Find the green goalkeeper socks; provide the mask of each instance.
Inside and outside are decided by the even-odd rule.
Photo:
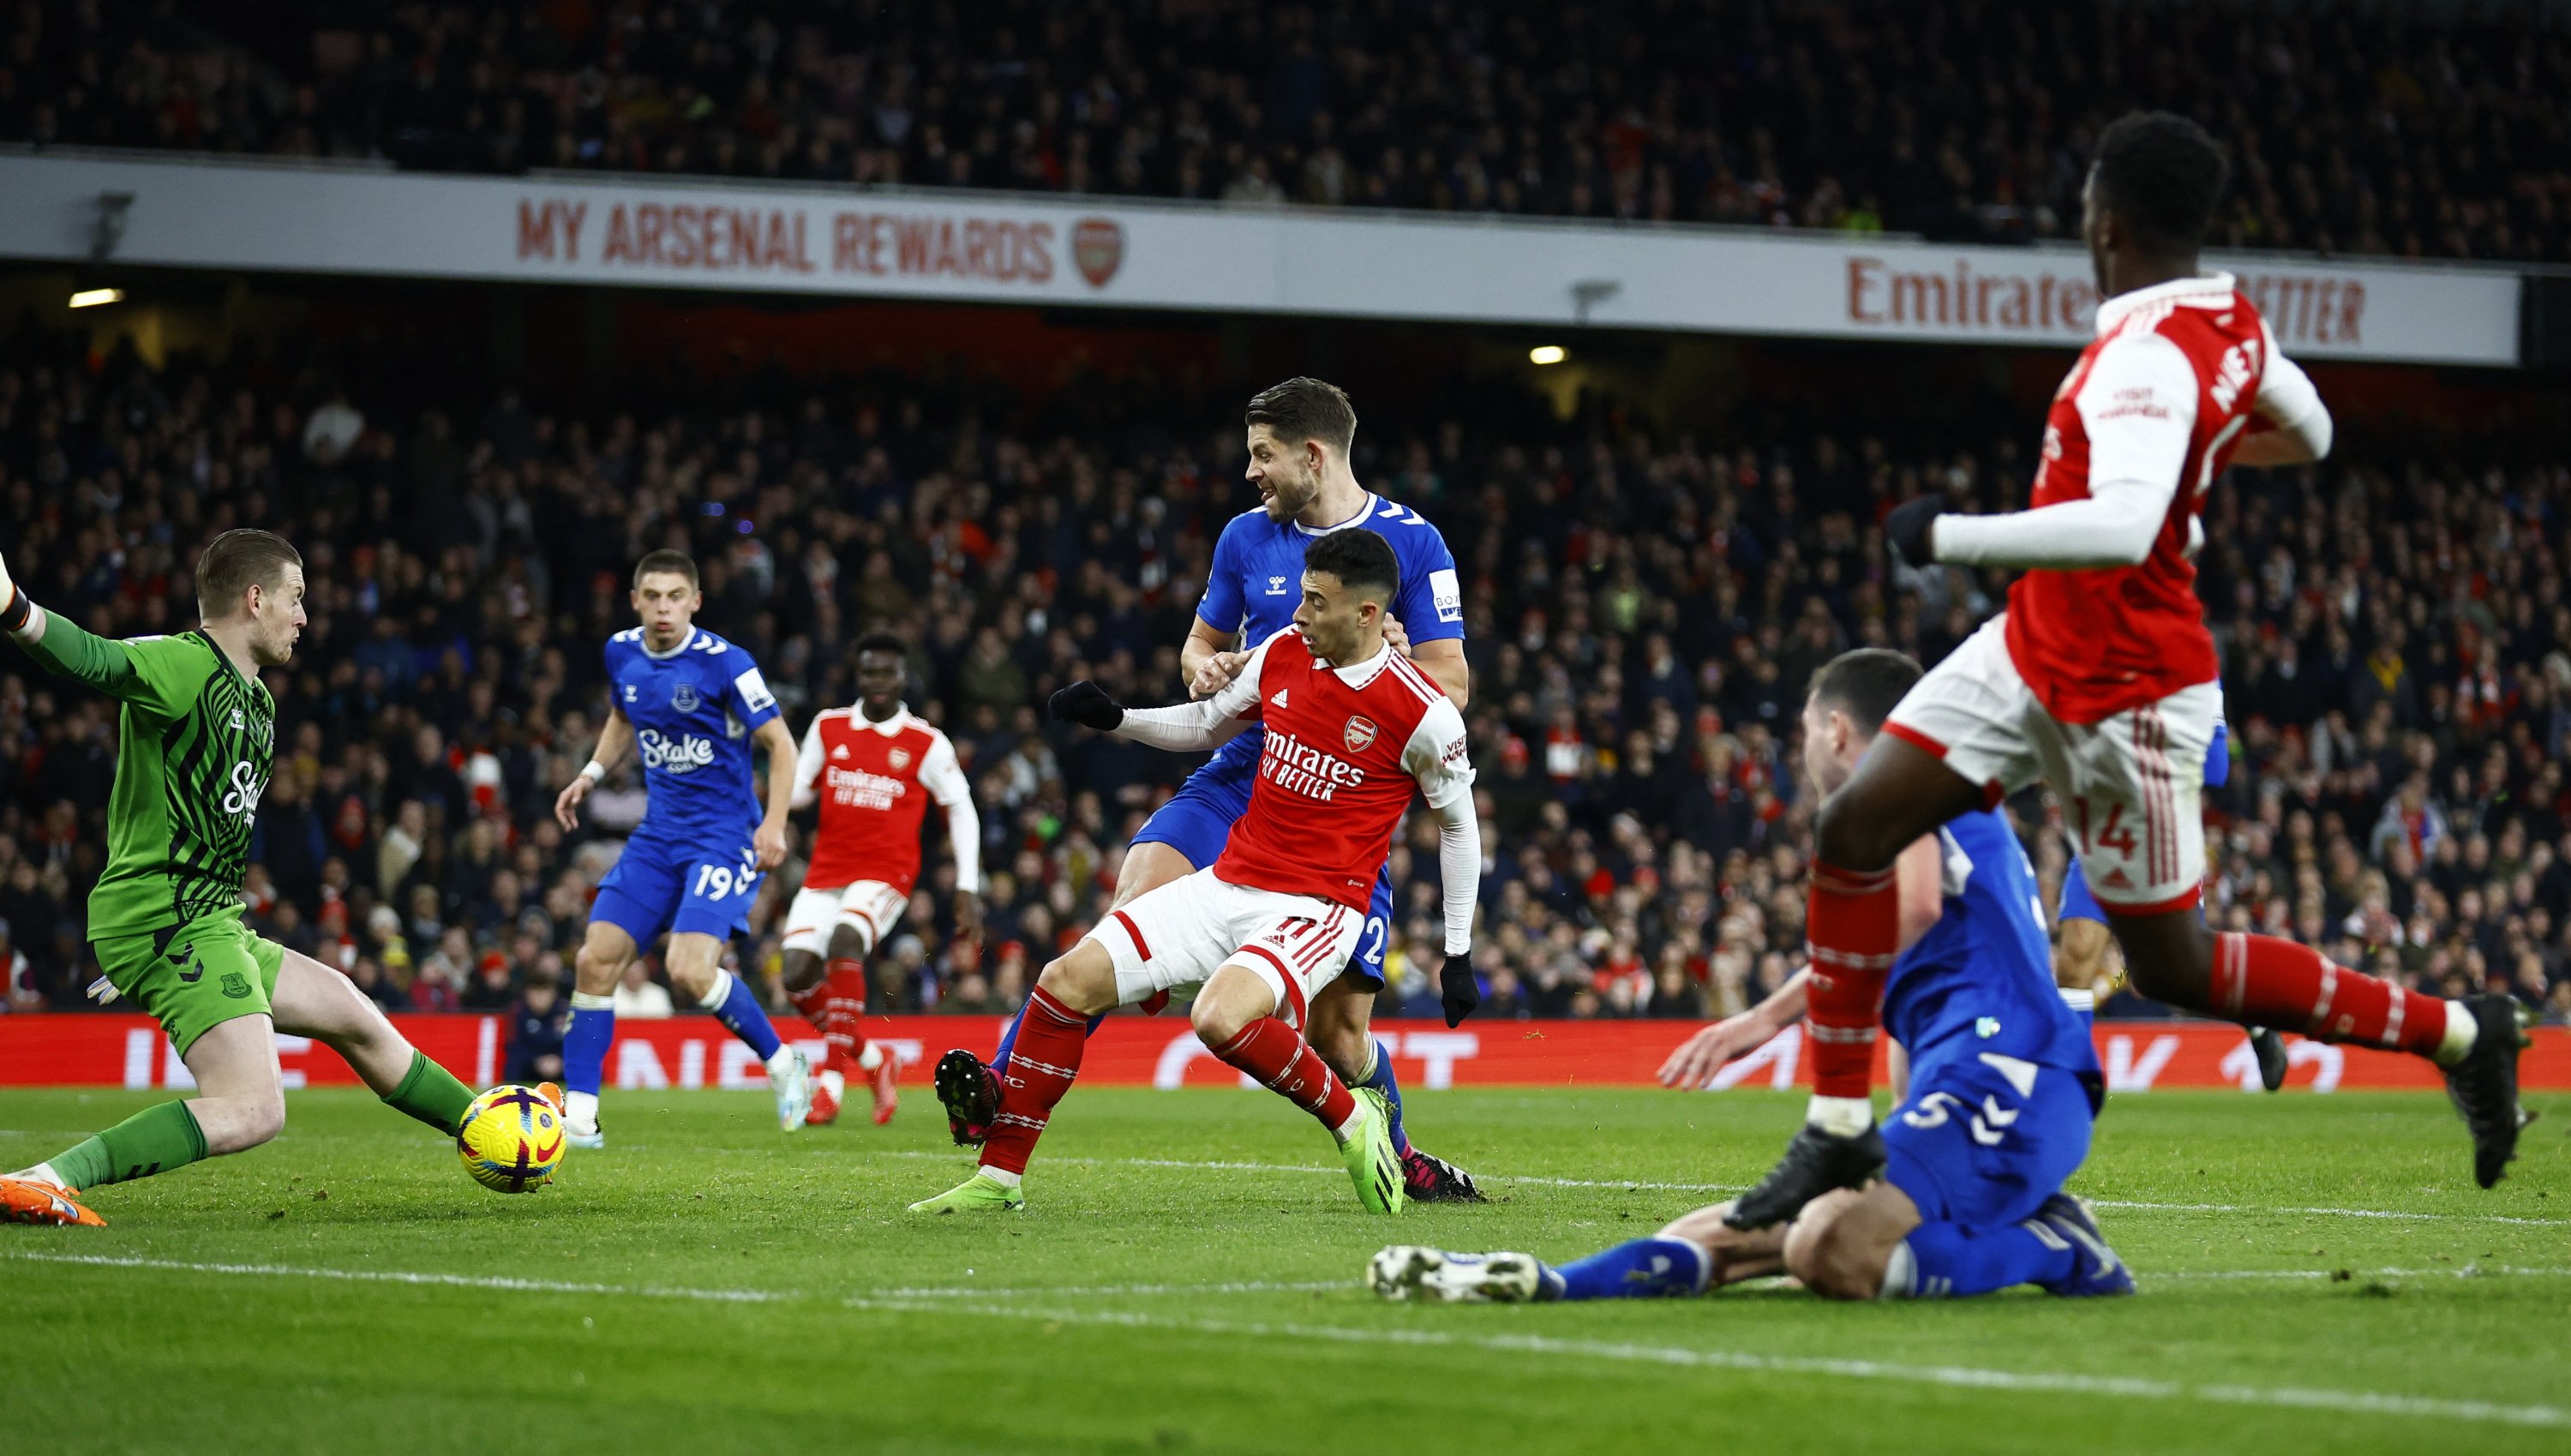
[[[412,1065],[399,1085],[380,1101],[447,1135],[454,1135],[475,1094],[438,1064],[415,1050]]]
[[[169,1102],[152,1107],[52,1158],[48,1164],[67,1186],[84,1191],[161,1174],[206,1158],[208,1145],[196,1119],[183,1102]]]

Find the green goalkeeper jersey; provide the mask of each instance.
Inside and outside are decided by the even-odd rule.
[[[245,675],[201,632],[117,641],[91,635],[58,614],[47,613],[43,637],[26,648],[47,670],[94,686],[121,701],[119,752],[110,805],[108,863],[89,900],[89,940],[153,933],[208,916],[239,912],[257,806],[271,770],[275,706],[263,683]]]

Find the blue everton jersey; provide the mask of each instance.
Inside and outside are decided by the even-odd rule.
[[[1916,1086],[1924,1069],[1985,1051],[2074,1072],[2096,1072],[2097,1064],[2089,1032],[2058,996],[2045,920],[2032,867],[2003,816],[1993,809],[1961,814],[1939,831],[1945,866],[1942,911],[1935,925],[1893,964],[1884,987],[1883,1028],[1909,1051]]]
[[[637,836],[684,840],[718,836],[746,844],[762,813],[753,786],[751,734],[778,715],[779,708],[748,652],[703,629],[692,629],[685,646],[662,655],[647,650],[639,627],[615,634],[603,654],[615,704],[632,723],[644,770],[649,803]]]
[[[1207,625],[1225,633],[1239,632],[1244,646],[1254,646],[1290,626],[1300,601],[1304,553],[1312,540],[1336,530],[1360,526],[1382,535],[1392,547],[1401,575],[1390,610],[1414,645],[1464,637],[1460,582],[1451,553],[1437,530],[1414,510],[1368,492],[1363,507],[1345,523],[1315,530],[1291,521],[1277,523],[1261,508],[1246,512],[1227,523],[1215,546],[1207,586],[1196,615]],[[1256,760],[1261,751],[1259,733],[1255,730],[1239,735],[1217,752],[1217,759]]]

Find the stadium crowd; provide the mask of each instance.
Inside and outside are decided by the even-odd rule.
[[[196,17],[148,0],[26,1],[0,26],[0,141],[364,158],[440,170],[603,169],[866,185],[941,186],[1920,233],[1947,240],[2018,241],[2076,234],[2083,163],[2103,122],[2139,103],[2188,111],[2231,145],[2238,180],[2217,239],[2230,246],[2523,260],[2571,258],[2571,37],[2551,6],[2299,6],[2231,0],[2192,5],[1986,0],[1474,6],[1446,0],[1342,0],[1328,5],[953,3],[583,0],[511,7],[298,0]]]
[[[878,954],[879,1009],[1001,1010],[1102,911],[1127,837],[1194,761],[1043,722],[1051,689],[1093,675],[1129,702],[1168,702],[1214,536],[1249,501],[1231,407],[1181,408],[1151,380],[1090,380],[1029,408],[894,373],[643,417],[557,417],[504,390],[466,410],[348,395],[314,369],[150,368],[127,346],[94,363],[68,338],[25,330],[0,350],[0,546],[35,599],[105,634],[181,631],[193,620],[190,566],[205,539],[236,524],[284,530],[306,554],[312,619],[292,664],[269,674],[280,729],[248,886],[257,925],[400,1009],[519,1011],[542,1033],[595,884],[644,806],[632,764],[602,787],[576,835],[552,823],[552,796],[588,756],[603,709],[601,641],[631,623],[626,575],[646,548],[683,546],[703,564],[704,625],[752,649],[795,728],[852,696],[848,644],[879,625],[913,642],[911,708],[949,730],[978,794],[988,870],[981,940],[961,939],[941,830],[902,931]],[[1736,1009],[1784,979],[1800,956],[1808,793],[1798,781],[1798,705],[1812,671],[1849,645],[1890,644],[1934,662],[2000,602],[1998,578],[1890,567],[1875,522],[1891,504],[1931,485],[1991,509],[2020,499],[2028,463],[2013,430],[1982,451],[1929,450],[1875,437],[1729,441],[1564,423],[1530,407],[1501,412],[1515,428],[1370,420],[1359,430],[1359,478],[1440,525],[1465,579],[1475,752],[1490,852],[1480,956],[1495,1016],[1699,1016]],[[2231,475],[2213,498],[2201,586],[2226,655],[2236,771],[2218,792],[2211,913],[2448,993],[2483,984],[2571,1013],[2571,469],[2463,469],[2425,461]],[[90,979],[81,906],[100,865],[117,728],[114,704],[0,653],[0,949],[13,1008],[80,1007]],[[1421,815],[1397,844],[1396,1000],[1435,1014],[1435,830]],[[777,921],[801,861],[771,877],[741,959],[772,987]],[[2050,896],[2064,861],[2042,793],[2013,802]],[[638,1015],[670,1004],[647,961],[623,993]]]

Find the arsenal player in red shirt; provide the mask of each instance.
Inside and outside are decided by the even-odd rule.
[[[2230,274],[2203,271],[2198,252],[2228,171],[2219,149],[2197,124],[2167,113],[2136,113],[2102,133],[2085,191],[2083,228],[2099,286],[2096,331],[2050,406],[2029,510],[1992,516],[1948,514],[1933,494],[1903,504],[1885,520],[1887,538],[1908,564],[2019,568],[2005,611],[1933,669],[1904,698],[1851,777],[1819,809],[1808,914],[1815,1090],[1806,1124],[1770,1177],[1734,1207],[1735,1226],[1762,1227],[1792,1216],[1820,1192],[1860,1184],[1885,1164],[1866,1090],[1877,1005],[1897,938],[1892,866],[1902,848],[1951,818],[2042,779],[2054,791],[2141,994],[2221,1019],[2422,1055],[2439,1065],[2472,1136],[2476,1182],[2488,1189],[2502,1177],[2518,1137],[2516,1065],[2523,1038],[2511,999],[2499,994],[2444,1001],[2332,964],[2315,949],[2275,937],[2209,931],[2198,909],[2206,857],[2200,799],[2205,757],[2223,708],[2218,659],[2194,588],[2203,502],[2227,464],[2284,465],[2321,458],[2332,437],[2328,411]]]
[[[1053,716],[1173,751],[1209,748],[1260,718],[1265,743],[1247,808],[1216,863],[1145,893],[1111,914],[1040,976],[1006,1065],[998,1112],[973,1179],[910,1210],[934,1213],[1023,1208],[1022,1173],[1051,1112],[1078,1075],[1090,1017],[1179,988],[1196,988],[1193,1028],[1213,1054],[1312,1113],[1335,1138],[1361,1203],[1372,1213],[1397,1213],[1405,1202],[1404,1173],[1389,1136],[1387,1106],[1372,1088],[1352,1093],[1304,1040],[1310,998],[1342,971],[1357,943],[1377,876],[1416,789],[1440,818],[1447,975],[1466,975],[1482,853],[1464,724],[1452,701],[1384,637],[1383,618],[1400,576],[1393,548],[1372,530],[1351,527],[1319,538],[1307,549],[1295,625],[1261,644],[1231,683],[1209,698],[1171,709],[1125,710],[1094,683],[1078,683],[1053,696]]]
[[[850,1071],[868,1077],[876,1125],[887,1123],[897,1107],[896,1060],[887,1049],[868,1044],[860,1026],[867,996],[865,959],[890,933],[906,907],[921,867],[920,825],[931,799],[942,809],[955,866],[957,914],[968,936],[978,929],[979,821],[951,741],[940,729],[910,715],[900,697],[906,680],[907,644],[898,635],[877,631],[856,643],[857,704],[817,714],[800,742],[792,807],[819,806],[811,860],[786,916],[782,978],[792,1003],[824,1034],[829,1060],[817,1079],[807,1124],[827,1124],[836,1118]]]

